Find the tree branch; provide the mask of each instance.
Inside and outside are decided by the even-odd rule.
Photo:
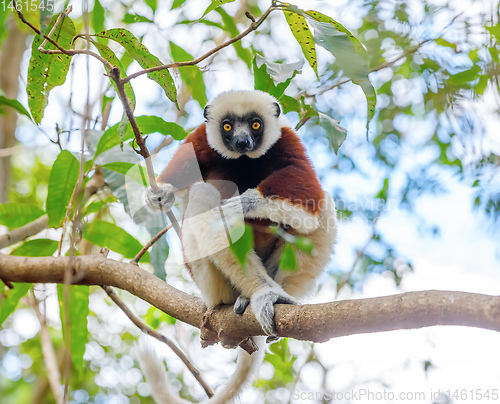
[[[179,357],[202,387],[209,398],[214,395],[213,391],[203,379],[199,371],[191,362],[180,348],[171,340],[162,334],[158,332],[143,322],[136,316],[132,312],[118,296],[110,286],[102,286],[103,289],[113,301],[138,328],[143,332],[153,337],[162,342],[172,349],[177,356]]]
[[[301,306],[276,305],[276,323],[279,336],[318,342],[323,342],[336,337],[356,334],[427,327],[437,325],[460,325],[500,331],[500,297],[472,293],[448,291],[421,291],[374,298],[350,300]],[[225,347],[235,347],[249,336],[262,335],[262,330],[249,309],[243,316],[237,316],[229,305],[219,309],[206,311],[201,299],[191,296],[172,287],[153,275],[132,264],[123,263],[97,256],[59,257],[19,257],[0,254],[0,278],[13,282],[64,283],[65,266],[70,265],[74,279],[80,284],[113,286],[126,290],[179,320],[202,329],[202,344],[206,346],[220,341]]]
[[[122,82],[125,83],[141,75],[170,68],[176,68],[180,67],[197,65],[197,64],[226,47],[240,40],[247,35],[258,28],[269,15],[273,11],[279,7],[271,5],[257,21],[253,21],[247,29],[236,36],[221,44],[215,47],[203,55],[190,61],[180,62],[161,65],[139,71],[121,79]]]
[[[43,230],[47,228],[48,222],[48,215],[44,215],[34,221],[27,224],[19,228],[12,230],[7,233],[0,236],[0,249],[4,248],[10,245],[14,244],[38,233]]]

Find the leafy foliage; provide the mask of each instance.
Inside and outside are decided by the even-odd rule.
[[[28,102],[34,121],[38,124],[41,122],[51,89],[61,85],[65,82],[70,63],[70,56],[59,54],[47,54],[40,52],[39,47],[46,41],[38,34],[33,41],[31,50],[32,54],[28,71],[28,81],[27,86]],[[54,32],[53,37],[61,47],[68,49],[76,32],[73,21],[68,17],[64,17]],[[48,28],[50,30],[55,23],[58,16],[54,16]],[[53,44],[47,43],[45,49],[56,49]]]

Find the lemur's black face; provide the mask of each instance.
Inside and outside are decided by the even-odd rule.
[[[243,116],[239,116],[232,114],[228,114],[221,120],[220,129],[221,134],[224,145],[228,150],[237,152],[243,154],[257,150],[262,143],[264,132],[264,122],[261,116],[256,113],[250,113]]]

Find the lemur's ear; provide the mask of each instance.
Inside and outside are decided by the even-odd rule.
[[[208,115],[210,107],[210,105],[207,105],[204,109],[203,115],[206,121],[208,120]]]
[[[278,117],[279,117],[281,113],[281,109],[278,103],[274,102],[273,105],[274,103],[275,111],[275,116]]]

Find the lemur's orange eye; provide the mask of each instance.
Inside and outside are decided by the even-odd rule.
[[[252,124],[252,129],[257,130],[261,127],[261,125],[258,121],[254,121]]]
[[[225,125],[224,123],[223,129],[227,132],[229,132],[232,128],[231,124],[227,123]]]

